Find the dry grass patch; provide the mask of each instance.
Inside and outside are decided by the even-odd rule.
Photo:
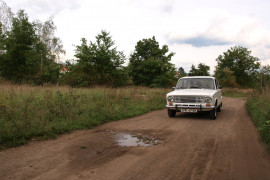
[[[223,96],[231,97],[236,98],[243,97],[247,97],[252,93],[255,91],[252,89],[247,89],[231,88],[223,88],[222,90]]]

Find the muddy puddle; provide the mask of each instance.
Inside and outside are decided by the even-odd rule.
[[[132,146],[151,146],[158,145],[160,142],[160,140],[156,138],[152,138],[145,136],[138,134],[140,135],[134,135],[127,133],[121,132],[117,132],[119,133],[114,134],[114,139],[118,144],[119,146],[123,146],[127,147]]]

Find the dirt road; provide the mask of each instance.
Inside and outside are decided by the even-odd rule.
[[[27,145],[0,151],[0,179],[119,179],[206,179],[256,179],[265,180],[270,179],[270,155],[265,151],[265,146],[261,141],[257,131],[245,108],[245,103],[243,99],[224,98],[224,104],[222,112],[218,113],[217,120],[210,120],[207,114],[186,114],[178,113],[175,118],[168,118],[166,110],[157,111],[133,118],[109,123],[87,131],[77,131],[70,134],[62,135],[55,140],[51,140],[39,142],[32,142]],[[118,146],[113,137],[118,132],[124,132],[139,136],[145,136],[159,139],[159,144],[147,147],[124,147]]]

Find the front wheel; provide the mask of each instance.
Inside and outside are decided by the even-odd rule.
[[[221,112],[222,108],[222,102],[217,109],[217,112]]]
[[[168,109],[168,113],[169,117],[175,117],[176,113],[176,110],[174,110]]]
[[[216,106],[214,109],[210,111],[210,119],[215,120],[216,120],[217,115],[217,111]]]

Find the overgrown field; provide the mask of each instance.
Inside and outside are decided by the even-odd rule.
[[[248,97],[252,92],[253,94],[253,89],[246,89],[230,88],[223,88],[222,91],[223,96],[236,98],[241,97]]]
[[[88,129],[100,124],[115,120],[123,119],[141,114],[150,111],[164,108],[166,102],[164,98],[169,89],[160,89],[136,87],[113,89],[107,88],[76,89],[65,87],[30,87],[28,86],[0,85],[0,148],[10,147],[26,143],[30,140],[53,138],[57,135],[77,129]]]
[[[254,121],[257,126],[262,138],[266,143],[268,147],[269,150],[270,146],[270,90],[267,90],[262,93],[258,93],[250,95],[247,101],[247,103],[246,105],[248,110]]]

